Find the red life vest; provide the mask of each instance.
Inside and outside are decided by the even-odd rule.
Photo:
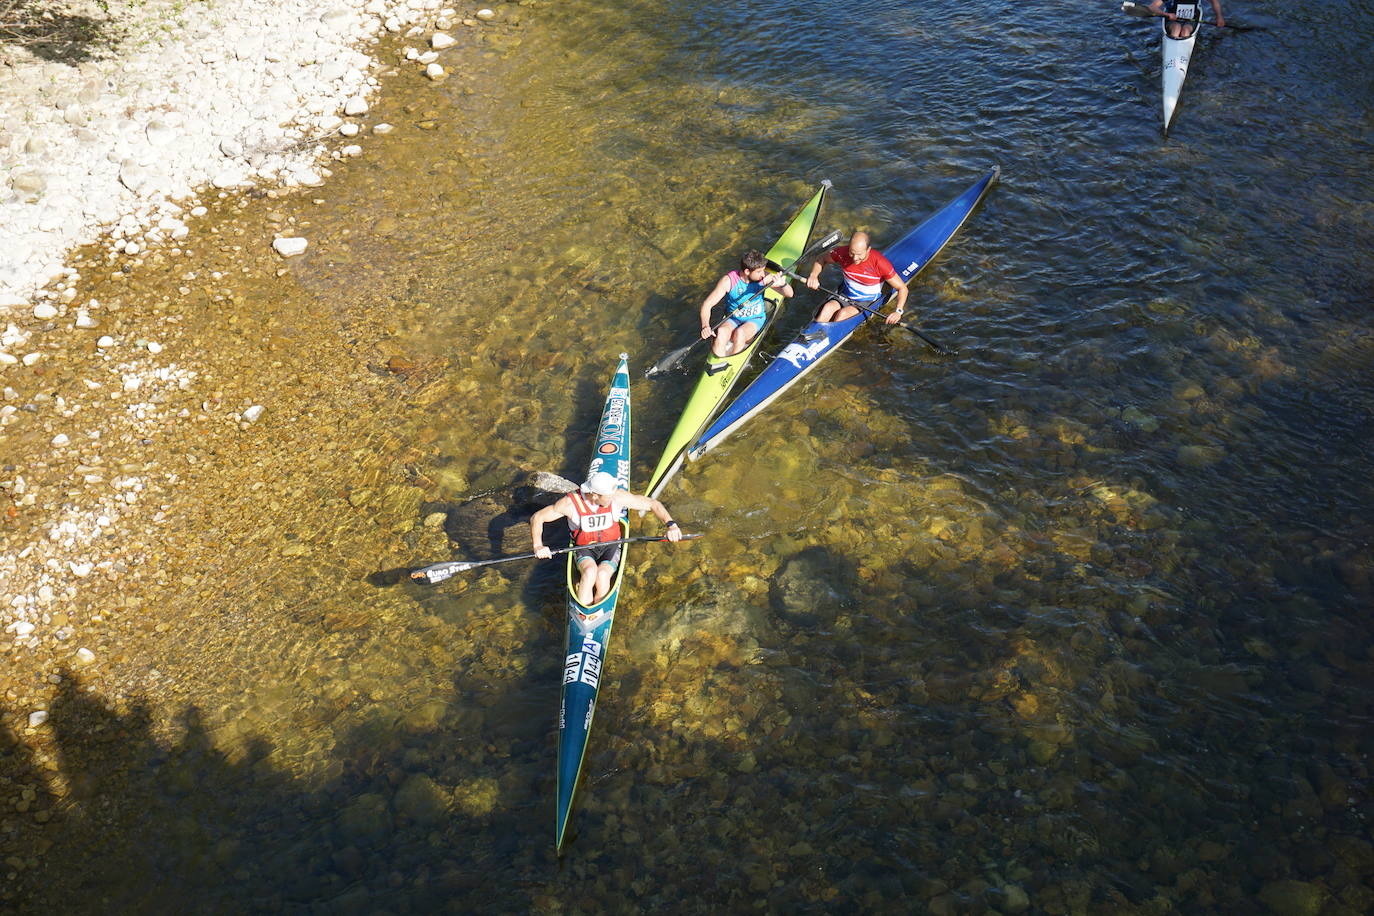
[[[579,546],[618,540],[621,532],[617,523],[619,511],[613,497],[610,505],[602,506],[595,506],[590,503],[578,492],[568,494],[576,513],[575,517],[569,519],[569,525],[574,537],[574,543]]]

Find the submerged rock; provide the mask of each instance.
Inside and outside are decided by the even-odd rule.
[[[1328,897],[1326,891],[1317,885],[1297,880],[1282,880],[1266,883],[1260,892],[1259,899],[1274,916],[1318,916]]]
[[[785,617],[796,616],[795,622],[804,626],[813,623],[818,612],[826,617],[833,616],[835,611],[851,603],[850,591],[852,578],[841,566],[837,558],[827,548],[815,547],[806,549],[786,560],[770,581],[769,598],[774,611]]]

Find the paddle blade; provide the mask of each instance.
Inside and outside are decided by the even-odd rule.
[[[696,346],[696,341],[667,355],[645,371],[645,378],[651,378],[678,369],[682,364],[691,350]]]
[[[1155,17],[1158,15],[1146,5],[1124,0],[1121,7],[1122,11],[1132,16],[1147,18]]]

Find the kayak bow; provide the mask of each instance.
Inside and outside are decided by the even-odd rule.
[[[811,322],[777,356],[706,429],[688,450],[688,458],[695,460],[720,443],[838,349],[869,316],[870,312],[862,311],[857,315],[838,322]],[[907,283],[927,266],[958,231],[1001,173],[995,166],[974,185],[938,211],[885,251],[887,257],[903,280]]]
[[[1200,27],[1201,9],[1200,4],[1194,4],[1191,18],[1194,24],[1190,35],[1183,39],[1173,39],[1168,34],[1169,19],[1161,19],[1162,42],[1162,98],[1163,132],[1167,134],[1185,81],[1190,60]],[[1181,4],[1178,11],[1183,12],[1186,8]]]
[[[695,386],[666,445],[646,491],[649,496],[656,498],[680,467],[688,447],[727,398],[741,374],[781,311],[784,300],[780,293],[770,289],[764,293],[768,311],[764,325],[743,351],[721,359],[710,354]],[[806,247],[815,224],[826,192],[832,186],[828,179],[788,225],[766,256],[772,267],[792,268]]]
[[[561,850],[586,751],[616,606],[627,560],[628,545],[624,545],[609,593],[600,601],[588,607],[577,600],[576,552],[567,554],[567,620],[565,662],[560,708],[557,774],[556,850]],[[604,406],[588,476],[601,470],[611,474],[622,489],[629,490],[631,417],[627,354],[622,353]],[[620,538],[628,537],[628,522],[623,516],[620,522]]]

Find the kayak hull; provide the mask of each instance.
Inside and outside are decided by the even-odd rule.
[[[681,467],[686,451],[732,391],[742,372],[764,339],[782,308],[783,296],[769,289],[764,295],[768,308],[764,325],[743,351],[728,357],[720,358],[710,355],[666,444],[663,453],[646,489],[648,495],[656,498]],[[771,265],[791,269],[806,247],[817,220],[829,183],[825,182],[791,221],[766,256]]]
[[[610,590],[601,600],[590,606],[581,604],[576,597],[578,552],[567,554],[567,611],[564,670],[560,704],[557,771],[556,848],[561,852],[586,752],[613,623],[627,561],[628,545],[623,545]],[[629,489],[631,419],[627,357],[622,353],[603,410],[588,476],[601,470],[611,474],[622,489]],[[621,518],[619,538],[629,537],[628,521]]]
[[[1168,20],[1161,19],[1162,41],[1162,106],[1163,130],[1166,134],[1172,122],[1187,74],[1189,65],[1197,38],[1199,27],[1195,24],[1191,35],[1184,39],[1174,39],[1169,37],[1167,30]]]
[[[703,432],[688,450],[688,457],[694,461],[722,442],[804,377],[846,342],[856,329],[870,317],[868,311],[837,322],[810,322]],[[931,262],[958,231],[1000,175],[1000,168],[994,167],[976,183],[883,252],[905,282],[909,282]],[[880,311],[885,302],[874,309]]]

